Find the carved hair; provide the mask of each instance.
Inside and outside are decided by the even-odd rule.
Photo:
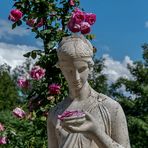
[[[66,37],[64,37],[62,41],[61,41],[57,50],[57,53],[59,57],[60,55],[61,54],[68,55],[72,57],[73,58],[89,57],[92,57],[93,55],[93,47],[89,41],[82,35],[75,35],[74,33],[74,35]]]
[[[90,71],[92,71],[92,66],[93,68],[94,63],[92,59],[93,53],[93,47],[89,41],[82,35],[78,35],[74,34],[72,36],[64,37],[60,43],[59,46],[57,50],[58,57],[60,58],[60,56],[65,55],[67,55],[75,59],[81,59],[83,57],[87,57],[91,59],[88,60],[86,60],[84,61],[88,63],[88,68],[89,66]],[[56,66],[58,67],[58,62]]]

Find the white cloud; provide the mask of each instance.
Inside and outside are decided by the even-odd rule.
[[[145,27],[148,28],[148,21],[145,22]]]
[[[110,47],[106,45],[103,45],[100,47],[102,51],[109,52],[110,51]]]
[[[32,46],[22,45],[7,44],[7,43],[0,42],[0,65],[4,63],[6,63],[12,67],[13,68],[14,68],[18,65],[20,65],[25,61],[25,57],[23,57],[23,53],[24,55],[25,53],[33,50],[38,48]],[[108,55],[103,55],[103,57],[105,60],[105,67],[102,73],[104,73],[107,77],[109,79],[109,83],[115,82],[119,77],[124,77],[130,79],[132,79],[132,77],[128,69],[127,68],[127,64],[131,64],[134,62],[129,58],[131,57],[126,56],[122,62],[118,61],[117,61],[113,59]]]
[[[105,54],[106,55],[103,55],[104,60],[105,58],[105,67],[102,73],[106,75],[109,81],[109,84],[115,82],[119,77],[123,77],[128,79],[132,79],[132,76],[127,68],[127,64],[133,64],[133,61],[129,58],[131,57],[126,56],[122,62],[118,61],[115,60],[110,57],[109,55]]]
[[[17,45],[9,44],[1,42],[0,43],[0,65],[6,63],[9,65],[13,68],[14,68],[18,65],[20,65],[25,61],[25,57],[23,57],[23,53],[24,54],[27,52],[31,51],[38,48],[30,46],[22,45]]]
[[[11,40],[11,36],[16,35],[21,37],[24,36],[29,35],[30,32],[28,32],[30,31],[20,26],[15,28],[15,29],[12,30],[11,24],[12,23],[4,20],[0,20],[0,39],[4,38],[7,39]]]

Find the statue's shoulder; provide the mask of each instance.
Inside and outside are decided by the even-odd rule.
[[[111,113],[117,112],[116,111],[120,108],[122,108],[120,104],[119,105],[119,101],[118,103],[117,101],[113,99],[108,96],[101,93],[99,93],[100,102],[101,100],[103,105],[104,104],[108,109]]]

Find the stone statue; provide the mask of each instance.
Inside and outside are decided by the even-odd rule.
[[[58,57],[59,61],[58,61],[57,65],[61,70],[68,84],[69,90],[69,96],[66,98],[55,107],[51,110],[49,112],[47,124],[48,134],[48,148],[130,148],[130,145],[126,120],[125,115],[119,103],[105,95],[97,92],[91,88],[87,80],[90,70],[92,70],[93,64],[94,64],[92,59],[93,53],[93,48],[91,44],[84,36],[80,35],[73,35],[68,37],[63,38],[57,50]]]

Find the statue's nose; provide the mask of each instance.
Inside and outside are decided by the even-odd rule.
[[[74,76],[75,80],[79,80],[80,78],[79,72],[77,70],[74,72]]]

